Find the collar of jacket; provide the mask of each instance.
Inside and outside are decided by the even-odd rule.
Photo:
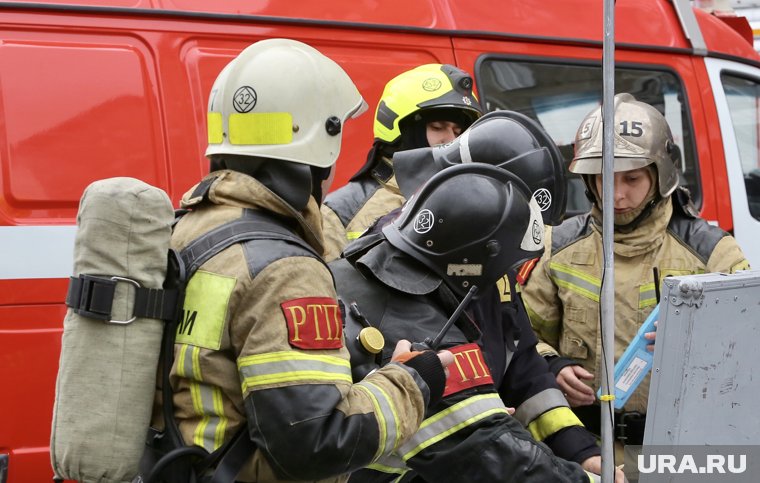
[[[362,246],[358,254],[356,250],[346,255],[350,262],[354,260],[353,265],[366,276],[371,274],[374,278],[388,287],[407,294],[418,295],[424,295],[434,292],[442,283],[442,279],[426,267],[389,244],[380,233],[377,237],[372,237],[372,242]]]
[[[217,177],[209,188],[207,199],[214,204],[266,210],[296,220],[298,224],[298,234],[319,253],[323,252],[324,246],[320,208],[315,199],[311,196],[306,207],[301,213],[294,209],[281,198],[253,177],[239,172],[228,170],[221,170],[208,174],[201,182],[207,179]],[[203,202],[205,198],[197,196],[192,198],[196,185],[184,194],[180,203],[181,207],[190,209]]]
[[[630,232],[626,233],[615,231],[614,236],[614,245],[613,250],[616,255],[627,257],[637,256],[654,250],[661,245],[665,237],[668,224],[673,212],[673,207],[671,197],[667,197],[656,204],[649,216],[640,223],[637,228]],[[593,229],[601,235],[602,224],[600,213],[597,208],[592,207]]]
[[[395,175],[392,159],[385,156],[381,156],[372,172],[373,177],[381,186],[395,194],[401,194]]]

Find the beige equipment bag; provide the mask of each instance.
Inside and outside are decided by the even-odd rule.
[[[138,474],[138,463],[145,447],[146,434],[150,421],[164,324],[160,319],[134,316],[157,310],[156,289],[161,289],[166,276],[168,251],[174,215],[172,203],[164,191],[132,178],[113,178],[95,182],[86,188],[80,202],[74,252],[74,267],[67,297],[68,310],[65,319],[53,417],[50,451],[53,468],[57,477],[85,482],[112,483],[128,483]]]

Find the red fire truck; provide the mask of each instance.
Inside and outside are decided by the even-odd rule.
[[[116,176],[133,176],[166,190],[175,201],[208,170],[205,158],[207,97],[215,76],[228,61],[253,41],[282,36],[309,43],[343,65],[373,108],[387,80],[416,65],[434,62],[455,64],[473,73],[480,99],[487,110],[508,109],[520,111],[542,123],[569,159],[574,133],[582,117],[601,101],[603,1],[485,0],[474,2],[463,0],[333,0],[329,2],[241,0],[214,2],[195,0],[44,0],[0,2],[0,483],[44,482],[51,478],[48,448],[67,282],[71,273],[76,211],[82,191],[91,181]],[[687,0],[620,0],[616,2],[616,91],[630,93],[664,112],[684,156],[681,174],[705,218],[734,234],[754,266],[760,266],[760,110],[760,56],[752,49],[750,25],[741,17],[719,17],[692,7]],[[361,164],[372,141],[372,113],[347,124],[334,187],[341,186]],[[587,209],[580,179],[570,179],[570,213]]]

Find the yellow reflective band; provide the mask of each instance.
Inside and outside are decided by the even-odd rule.
[[[368,388],[360,385],[354,386],[359,390],[365,392],[371,401],[375,410],[374,412],[378,420],[380,433],[379,438],[379,442],[377,451],[373,458],[373,460],[378,458],[387,451],[386,447],[388,442],[387,427],[388,422],[386,421],[385,416],[380,405],[375,396]]]
[[[417,432],[403,445],[398,450],[404,460],[407,461],[426,448],[444,439],[455,432],[489,416],[500,413],[509,414],[498,394],[485,394],[471,397],[437,413],[423,422]]]
[[[396,468],[387,466],[377,463],[373,463],[366,466],[366,468],[370,469],[384,473],[397,474],[401,475],[405,474],[408,470],[406,469]]]
[[[200,366],[200,348],[196,347],[192,347],[192,361],[193,379],[197,381],[203,381]]]
[[[209,445],[205,444],[206,442],[204,435],[206,431],[206,428],[209,422],[209,416],[203,415],[198,425],[195,429],[193,436],[193,443],[197,446],[203,447],[204,449],[209,450]]]
[[[549,388],[535,394],[517,406],[516,411],[513,416],[525,426],[535,419],[539,417],[548,410],[558,407],[567,407],[567,402],[561,391],[557,388]]]
[[[589,275],[570,266],[554,262],[550,262],[550,270],[552,278],[557,285],[568,289],[596,302],[599,302],[599,294],[601,285],[601,281],[597,278]]]
[[[381,443],[375,458],[379,458],[383,454],[388,454],[400,444],[401,434],[398,425],[398,413],[393,400],[389,394],[381,387],[369,381],[363,381],[353,386],[362,390],[366,390],[371,398],[375,407],[375,413],[380,420],[383,427],[381,430],[382,434]]]
[[[292,142],[293,134],[293,121],[290,113],[234,113],[229,116],[229,131],[231,145],[265,145],[288,144]]]
[[[512,299],[509,280],[507,275],[505,275],[497,281],[496,284],[500,299],[500,302],[504,303],[506,302],[510,302]]]
[[[740,270],[748,270],[750,269],[750,265],[748,260],[744,260],[730,267],[729,273],[734,273]]]
[[[228,418],[225,416],[224,411],[222,395],[221,391],[219,387],[213,387],[213,400],[214,412],[217,417],[218,421],[214,437],[214,449],[220,448],[224,441],[224,436],[226,429]]]
[[[218,112],[209,112],[207,115],[207,120],[208,142],[210,144],[221,144],[223,141],[223,121],[222,114]]]
[[[377,471],[385,473],[397,474],[402,475],[409,471],[409,469],[401,458],[394,452],[383,455],[378,459],[365,467]]]
[[[187,377],[188,375],[185,370],[185,363],[184,363],[186,356],[186,352],[189,346],[185,345],[181,345],[177,359],[178,360],[177,367],[177,372],[179,376],[183,377]]]
[[[559,335],[559,324],[556,322],[550,322],[542,318],[534,311],[530,307],[526,301],[523,301],[524,306],[531,322],[532,326],[543,333],[541,338],[546,339],[550,337],[555,338]]]
[[[187,344],[212,350],[218,350],[221,346],[229,300],[236,283],[236,279],[204,271],[197,271],[190,280],[187,286],[183,311],[181,319],[178,324],[176,342],[182,344]]]
[[[645,284],[640,287],[639,302],[639,310],[647,307],[652,306],[657,304],[657,299],[656,297],[655,284],[652,282]]]
[[[242,385],[242,390],[244,393],[259,386],[269,386],[282,383],[295,382],[307,383],[315,381],[326,382],[344,382],[351,383],[352,379],[350,375],[337,375],[333,373],[327,373],[316,371],[293,371],[288,373],[278,374],[263,376],[257,376],[245,378]]]
[[[566,427],[579,426],[584,426],[570,408],[566,407],[559,407],[546,412],[537,418],[529,424],[527,428],[535,440],[542,441],[549,436]]]
[[[352,383],[349,361],[339,357],[322,355],[314,355],[293,351],[279,352],[260,354],[243,357],[238,360],[238,368],[242,382],[242,390],[244,394],[248,391],[263,386],[271,386],[284,383],[295,382],[306,384],[315,382]]]
[[[350,231],[346,233],[346,236],[347,240],[352,241],[360,237],[363,232],[364,231]]]

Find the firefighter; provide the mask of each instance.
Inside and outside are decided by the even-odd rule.
[[[552,416],[541,420],[543,425],[559,422],[547,442],[557,454],[583,464],[588,471],[601,473],[601,460],[594,436],[583,429],[564,403],[565,410],[554,406],[564,399],[547,366],[537,353],[527,349],[535,346],[536,340],[521,298],[519,285],[538,259],[534,258],[522,265],[516,274],[504,274],[489,291],[496,292],[473,301],[473,308],[487,320],[481,323],[488,329],[479,340],[479,345],[504,403],[508,405],[531,407],[540,413],[556,409]],[[540,212],[545,225],[558,225],[564,217],[566,202],[566,180],[562,155],[545,130],[533,120],[519,112],[500,110],[483,115],[459,137],[445,146],[400,151],[392,156],[400,191],[408,198],[436,173],[456,165],[476,162],[491,164],[518,176],[527,185],[536,213]],[[398,215],[398,208],[377,221],[355,244],[366,243],[362,238],[377,236],[381,229]],[[504,354],[513,353],[519,345],[521,357],[505,359]],[[535,432],[536,439],[542,439],[548,435]],[[616,479],[622,482],[622,472],[617,472]],[[354,248],[350,244],[345,251],[352,252]],[[361,358],[352,357],[352,364]],[[537,233],[541,227],[535,225],[534,229]]]
[[[351,481],[384,481],[405,473],[429,482],[462,481],[589,481],[589,476],[577,462],[600,472],[599,450],[592,435],[584,431],[554,383],[554,378],[535,349],[536,339],[525,316],[521,327],[505,326],[496,282],[506,274],[513,278],[520,265],[542,253],[543,222],[527,185],[509,171],[482,163],[468,163],[450,167],[433,176],[404,207],[398,217],[377,231],[372,230],[347,247],[342,258],[331,263],[341,300],[351,305],[346,328],[347,339],[362,338],[361,328],[372,327],[381,331],[386,343],[377,359],[381,367],[391,359],[391,349],[400,338],[435,344],[435,339],[453,313],[455,321],[439,342],[455,355],[443,400],[429,409],[420,430],[394,454],[353,475]],[[366,359],[367,355],[352,353],[352,364]],[[473,303],[467,301],[473,286],[477,287]],[[500,350],[486,351],[488,345],[499,346]],[[513,418],[506,407],[516,407]]]
[[[193,239],[234,218],[268,219],[302,241],[254,240],[229,247],[202,265],[189,282],[184,312],[194,309],[192,331],[185,324],[178,333],[171,379],[175,416],[186,444],[214,451],[242,431],[255,445],[236,481],[251,482],[304,480],[345,481],[350,470],[363,467],[404,443],[417,429],[427,403],[440,397],[445,379],[444,366],[452,361],[451,353],[410,353],[408,341],[400,343],[390,365],[352,385],[348,352],[342,336],[342,320],[331,274],[321,257],[323,243],[319,207],[339,151],[343,124],[367,107],[348,75],[334,62],[306,44],[286,39],[269,39],[252,44],[227,65],[216,80],[209,98],[208,127],[211,173],[182,197],[182,207],[191,210],[178,223],[171,238],[174,249],[181,249]]]
[[[614,195],[614,222],[615,288],[615,360],[619,358],[657,302],[659,286],[663,277],[710,272],[732,272],[748,268],[748,263],[733,236],[699,218],[686,189],[679,186],[680,151],[674,141],[665,117],[656,108],[636,100],[631,94],[619,94],[615,96]],[[602,357],[600,330],[600,296],[603,264],[601,231],[602,203],[601,199],[602,137],[601,107],[585,116],[576,134],[574,158],[568,169],[582,176],[593,205],[590,212],[567,220],[547,234],[546,250],[523,290],[523,298],[534,328],[541,340],[538,350],[547,361],[566,397],[586,426],[599,434],[600,409],[595,395],[600,384],[598,368]],[[649,386],[648,376],[627,403],[622,413],[616,415],[616,461],[622,462],[622,444],[642,444]],[[654,331],[645,337],[654,342]]]
[[[375,138],[364,166],[350,179],[349,183],[327,196],[322,207],[326,247],[325,258],[329,261],[338,257],[349,241],[355,239],[379,217],[401,206],[406,199],[400,194],[394,175],[392,157],[395,152],[404,150],[438,145],[450,142],[471,125],[482,113],[478,100],[473,93],[473,80],[469,74],[450,64],[425,64],[400,74],[387,83],[376,109],[373,129]]]

